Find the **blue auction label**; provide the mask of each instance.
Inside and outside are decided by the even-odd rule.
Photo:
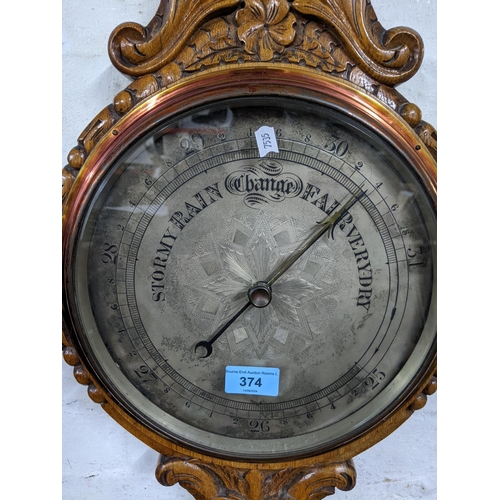
[[[263,396],[277,396],[279,389],[279,382],[280,372],[279,368],[258,367],[244,366],[227,366],[225,377],[225,392],[232,394],[265,395]]]

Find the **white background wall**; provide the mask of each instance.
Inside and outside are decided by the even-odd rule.
[[[62,403],[62,491],[64,500],[167,499],[191,499],[190,495],[177,485],[169,488],[159,485],[154,476],[157,454],[125,431],[87,397],[86,388],[73,380],[72,369],[63,362]],[[131,21],[146,25],[153,16],[160,0],[62,0],[63,75],[63,128],[61,169],[66,163],[67,152],[76,144],[77,137],[94,116],[112,101],[115,95],[130,82],[110,64],[107,53],[107,41],[110,33],[120,22]],[[331,498],[358,500],[411,499],[416,498],[433,499],[437,498],[436,435],[436,415],[437,395],[430,397],[426,407],[412,416],[403,426],[382,442],[354,459],[358,475],[356,487],[350,492],[339,491]],[[424,119],[437,127],[436,102],[436,36],[437,0],[371,0],[379,20],[386,29],[397,26],[408,26],[419,32],[423,37],[426,49],[424,62],[419,72],[413,79],[399,87],[399,91],[422,109]]]

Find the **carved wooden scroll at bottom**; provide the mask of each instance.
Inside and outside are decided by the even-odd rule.
[[[180,456],[170,457],[160,455],[156,472],[157,479],[163,486],[171,486],[177,482],[198,500],[319,500],[335,493],[335,488],[345,491],[351,490],[355,486],[356,472],[352,459],[344,462],[320,463],[308,466],[294,467],[277,470],[269,470],[231,467],[202,462],[198,459]]]

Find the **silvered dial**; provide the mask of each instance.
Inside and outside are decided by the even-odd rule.
[[[84,346],[100,375],[112,382],[111,393],[131,412],[156,431],[179,442],[220,456],[273,459],[314,453],[356,437],[397,406],[414,379],[428,364],[435,335],[435,213],[424,189],[410,167],[383,139],[351,118],[326,107],[287,98],[248,97],[221,102],[190,111],[161,123],[116,161],[92,197],[80,233],[75,262],[75,294]],[[264,380],[244,371],[279,370],[277,396],[263,393]],[[227,367],[238,367],[231,377],[247,392],[228,392]]]

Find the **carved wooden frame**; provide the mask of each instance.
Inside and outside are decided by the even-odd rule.
[[[109,54],[114,66],[136,79],[115,97],[114,102],[101,111],[79,136],[77,146],[70,151],[67,165],[63,170],[63,241],[69,242],[72,236],[64,233],[67,221],[75,217],[79,204],[76,200],[80,184],[94,181],[94,175],[88,176],[87,159],[98,157],[110,143],[112,135],[121,135],[128,120],[147,111],[141,104],[181,88],[193,88],[193,82],[219,79],[219,88],[228,72],[261,71],[265,78],[288,80],[291,75],[317,86],[333,85],[368,99],[381,116],[390,116],[395,126],[416,139],[417,148],[426,147],[429,187],[435,191],[436,175],[437,136],[435,129],[423,120],[419,108],[396,91],[395,86],[412,77],[421,65],[424,47],[419,34],[407,28],[385,30],[378,21],[369,0],[292,0],[215,0],[196,0],[189,2],[161,0],[156,15],[146,27],[133,23],[122,24],[112,32],[109,43]],[[416,410],[424,407],[427,395],[436,391],[436,360],[432,363],[426,376],[405,401],[386,421],[360,438],[329,452],[296,461],[260,464],[229,461],[204,455],[162,439],[134,420],[113,400],[81,357],[69,316],[63,310],[63,354],[65,361],[73,367],[76,381],[88,386],[88,395],[124,427],[161,454],[156,474],[161,484],[168,485],[178,482],[197,498],[259,499],[276,498],[276,491],[287,491],[291,498],[319,499],[334,492],[336,487],[347,491],[355,485],[356,473],[351,459],[392,432]]]

